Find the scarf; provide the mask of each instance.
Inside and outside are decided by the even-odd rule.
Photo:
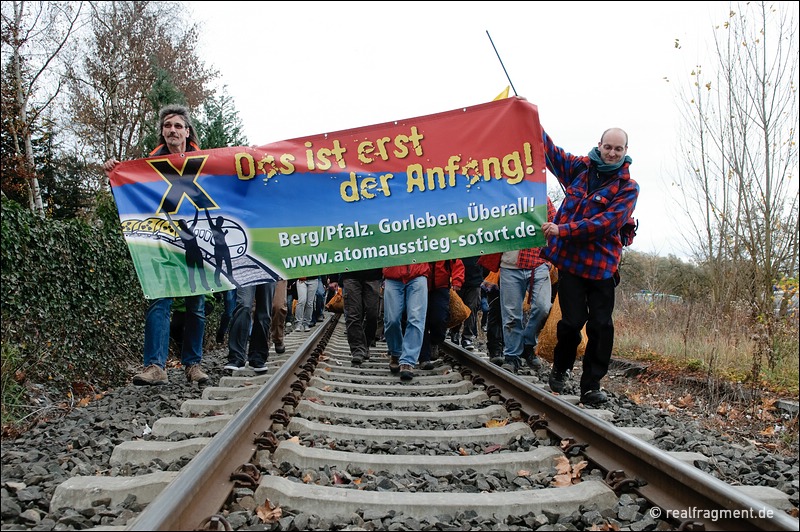
[[[625,163],[632,164],[632,159],[627,155],[620,162],[613,164],[604,163],[601,157],[600,152],[598,147],[594,147],[588,154],[590,160],[594,162],[598,173],[614,173]]]

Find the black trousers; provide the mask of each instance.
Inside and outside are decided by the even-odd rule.
[[[559,300],[562,316],[557,325],[557,341],[554,351],[554,370],[562,372],[572,369],[577,356],[577,349],[581,341],[581,330],[586,324],[587,343],[583,361],[583,370],[580,385],[582,394],[590,390],[600,390],[600,381],[608,372],[614,341],[614,327],[612,318],[615,302],[615,283],[613,278],[601,280],[590,280],[559,270]]]
[[[487,322],[487,349],[490,358],[495,357],[502,357],[504,345],[499,291],[497,290],[487,292],[487,300],[489,307]]]
[[[366,281],[355,279],[344,279],[342,283],[345,321],[348,342],[351,354],[366,358],[369,354],[369,348],[376,335],[380,304],[380,280]]]

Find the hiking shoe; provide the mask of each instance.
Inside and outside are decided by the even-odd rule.
[[[400,376],[401,380],[406,381],[412,380],[414,376],[413,367],[408,364],[401,364],[400,367]]]
[[[604,403],[608,400],[607,394],[601,390],[589,390],[581,395],[580,402],[586,405],[596,405]]]
[[[199,364],[192,364],[184,368],[184,370],[186,377],[189,382],[196,382],[199,384],[203,384],[207,382],[209,378],[207,374],[202,370]]]
[[[532,345],[523,345],[522,357],[530,368],[538,370],[542,367],[542,362],[538,358],[535,352],[535,347]]]
[[[351,364],[354,366],[360,366],[363,362],[364,359],[359,355],[353,355],[351,359]]]
[[[423,361],[425,362],[420,362],[419,367],[420,365],[420,369],[425,370],[433,370],[435,366],[433,362],[431,361]]]
[[[522,362],[519,356],[506,356],[502,365],[501,364],[502,369],[516,374],[522,366]]]
[[[400,371],[399,357],[395,356],[391,356],[390,363],[389,361],[389,366],[390,372],[395,373],[401,372]]]
[[[502,366],[505,362],[505,358],[501,355],[498,355],[491,357],[490,362],[498,366]]]
[[[569,377],[568,372],[560,372],[554,369],[550,373],[548,384],[552,391],[558,393],[562,393],[566,387],[567,383]]]
[[[246,365],[242,362],[238,362],[232,361],[234,362],[229,362],[225,365],[223,369],[228,370],[234,371],[239,369],[243,369]]]
[[[470,339],[463,339],[461,344],[463,348],[469,351],[473,351],[474,349],[474,345],[472,340]]]
[[[259,373],[264,373],[268,371],[268,370],[266,363],[261,362],[263,363],[252,363],[251,362],[250,367],[254,372]]]
[[[277,354],[281,354],[285,353],[286,349],[285,344],[282,343],[278,344],[276,342],[275,347],[275,351]]]
[[[532,353],[525,357],[525,360],[528,366],[532,369],[537,370],[542,368],[542,362],[536,354]]]
[[[153,364],[146,367],[141,373],[137,374],[133,377],[133,385],[161,385],[168,384],[168,378],[166,370],[157,365]]]

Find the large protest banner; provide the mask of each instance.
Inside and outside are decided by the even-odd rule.
[[[536,106],[522,98],[510,98],[420,117],[272,143],[264,146],[220,148],[133,160],[118,164],[110,178],[123,230],[146,298],[183,296],[233,288],[281,278],[287,279],[371,268],[465,257],[544,245],[540,227],[546,219],[546,179],[541,127]]]

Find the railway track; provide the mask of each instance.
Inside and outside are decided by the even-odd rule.
[[[328,529],[341,521],[380,530],[388,518],[408,518],[406,526],[476,522],[515,524],[532,529],[579,516],[586,528],[624,526],[634,520],[663,529],[712,530],[798,530],[798,521],[764,500],[764,490],[756,492],[730,486],[686,463],[697,458],[665,453],[647,443],[647,430],[613,426],[609,411],[576,406],[576,398],[555,396],[526,375],[511,375],[482,357],[448,344],[433,371],[419,371],[408,384],[389,372],[386,355],[377,353],[360,367],[352,368],[341,315],[331,315],[310,334],[287,336],[287,355],[271,355],[269,373],[260,376],[246,370],[221,378],[218,386],[204,388],[202,398],[182,403],[180,417],[159,419],[152,427],[152,439],[124,442],[114,449],[111,465],[145,464],[152,460],[187,463],[182,469],[133,477],[74,477],[57,488],[50,507],[84,507],[120,503],[133,494],[145,508],[125,530],[234,530],[251,526],[255,514],[268,521],[292,514],[295,529]]]

